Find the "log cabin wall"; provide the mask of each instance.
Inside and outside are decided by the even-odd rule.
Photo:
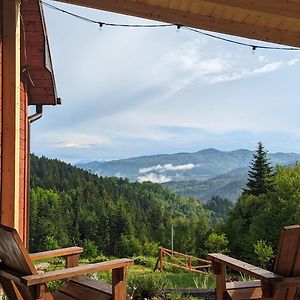
[[[28,99],[26,78],[21,79],[20,110],[20,185],[19,202],[20,200],[19,209],[19,233],[22,240],[26,245],[27,242],[27,235],[28,227],[27,229],[28,207],[28,160]]]
[[[27,180],[28,176],[27,172],[28,164],[28,137],[27,139],[28,131],[28,99],[26,77],[22,76],[21,80],[20,89],[20,135],[19,133],[20,139],[19,174],[19,183],[20,187],[19,194],[19,226],[18,230],[21,238],[24,243],[28,242],[27,241],[27,219],[28,215],[27,194]],[[15,213],[7,209],[7,203],[5,203],[5,199],[2,199],[2,183],[2,179],[4,175],[2,168],[2,154],[3,140],[2,142],[3,124],[2,120],[3,118],[3,71],[3,63],[2,65],[3,55],[3,0],[0,0],[0,187],[1,195],[0,199],[2,200],[1,205],[1,211],[7,211],[7,213]],[[21,52],[22,52],[24,44],[21,47]],[[6,224],[12,226],[14,224]]]
[[[0,223],[17,229],[24,244],[28,245],[29,202],[28,195],[28,148],[29,142],[28,105],[33,105],[40,108],[44,105],[53,105],[60,104],[60,100],[57,98],[51,58],[42,6],[39,0],[0,0],[0,128],[0,206],[1,210]]]
[[[2,78],[2,70],[3,66],[2,61],[3,47],[2,43],[3,31],[3,17],[2,0],[0,0],[0,192],[1,190],[2,180],[1,174],[2,176],[2,158],[1,160],[2,154],[2,107],[3,103],[2,98],[3,97],[2,90],[3,83]],[[0,202],[1,200],[1,194],[0,196]],[[0,217],[1,219],[1,215],[0,213]]]

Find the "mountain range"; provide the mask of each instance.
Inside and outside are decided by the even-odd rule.
[[[253,156],[253,151],[243,149],[232,151],[222,151],[211,148],[192,153],[161,154],[157,155],[136,157],[127,159],[114,160],[105,162],[95,161],[87,163],[79,163],[76,166],[102,176],[109,176],[126,177],[133,181],[150,181],[158,183],[162,183],[177,193],[188,196],[204,200],[207,200],[216,195],[227,198],[233,201],[238,197],[247,180],[247,171]],[[294,153],[285,153],[280,152],[268,154],[270,161],[273,165],[288,165],[300,161],[300,154]]]

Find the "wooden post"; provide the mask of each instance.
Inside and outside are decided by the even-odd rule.
[[[213,262],[212,263],[212,267],[213,271],[216,276],[216,300],[223,300],[225,299],[226,285],[226,269],[225,265],[220,264]]]
[[[112,271],[112,290],[113,300],[126,300],[127,296],[126,281],[126,268],[124,267],[120,268],[114,269]]]
[[[163,272],[163,248],[160,247],[159,254],[160,268],[160,272]]]
[[[66,259],[66,265],[65,263],[66,268],[76,267],[79,266],[79,255],[77,254],[73,254],[75,255],[70,255],[66,256],[65,261]]]
[[[15,228],[19,231],[19,220],[20,216],[19,207],[19,177],[20,161],[19,157],[20,149],[20,0],[3,0],[3,124],[2,147],[2,174],[1,178],[2,182],[1,190],[1,223]]]
[[[174,226],[172,223],[171,230],[171,243],[172,257],[174,254]]]

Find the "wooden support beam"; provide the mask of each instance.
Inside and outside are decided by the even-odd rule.
[[[19,195],[20,151],[20,0],[3,0],[3,111],[2,156],[2,174],[1,178],[2,182],[1,191],[1,223],[15,228],[19,231]]]
[[[57,1],[71,4],[114,12],[124,14],[155,20],[170,23],[177,24],[217,32],[238,36],[259,40],[275,43],[293,46],[300,47],[300,32],[292,32],[285,30],[252,24],[224,19],[224,18],[191,13],[187,11],[183,11],[149,4],[142,2],[137,2],[130,0],[57,0]],[[231,0],[230,3],[235,2]]]

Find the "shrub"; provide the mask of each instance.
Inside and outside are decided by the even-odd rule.
[[[146,274],[144,275],[137,275],[130,277],[129,276],[128,282],[129,292],[132,297],[132,299],[152,299],[152,298],[160,295],[163,290],[164,290],[168,283],[167,279],[164,277],[160,276],[156,276],[156,274]]]
[[[43,242],[43,249],[49,250],[53,250],[61,248],[60,247],[60,246],[57,240],[52,236],[48,236],[50,235],[46,236],[46,237]]]
[[[274,257],[274,253],[272,247],[268,245],[267,244],[265,240],[259,240],[253,245],[254,247],[254,253],[255,253],[257,257],[258,263],[262,268],[266,268],[270,266],[270,262],[272,261]]]
[[[140,255],[142,252],[143,247],[141,242],[136,238],[133,236],[129,236],[123,235],[121,238],[120,242],[119,242],[117,254],[119,256],[130,257],[136,255]]]
[[[84,251],[82,255],[83,258],[87,258],[89,259],[97,257],[98,253],[98,247],[96,246],[94,241],[86,240],[84,240],[83,245]]]
[[[156,258],[144,256],[140,255],[141,256],[135,256],[133,257],[135,264],[143,266],[150,268],[152,268],[153,269],[155,265],[157,259]]]
[[[159,245],[156,243],[152,241],[147,241],[143,244],[143,248],[142,251],[143,255],[147,256],[156,257],[158,256],[159,249]]]
[[[227,249],[228,241],[227,237],[223,234],[211,233],[205,242],[205,246],[209,253],[210,252],[214,252],[223,253],[223,254],[228,253],[228,247]]]

